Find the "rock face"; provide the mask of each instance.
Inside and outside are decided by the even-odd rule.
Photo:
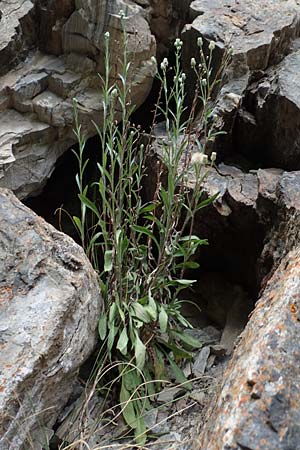
[[[111,36],[112,79],[116,78],[121,68],[123,31],[119,11],[124,10],[125,15],[123,20],[124,28],[128,33],[128,49],[134,55],[130,74],[132,104],[138,106],[144,101],[151,87],[156,66],[151,62],[151,56],[155,55],[157,45],[148,25],[149,13],[140,5],[120,0],[113,2],[106,0],[75,1],[69,0],[33,1],[10,0],[0,5],[0,181],[0,187],[11,188],[21,199],[40,191],[53,170],[57,158],[75,142],[73,112],[73,98],[77,97],[79,117],[84,132],[87,137],[97,134],[91,120],[101,125],[102,106],[98,73],[104,73],[104,33],[109,31]]]
[[[232,46],[232,61],[226,72],[226,81],[219,95],[217,111],[223,118],[228,135],[218,140],[217,150],[222,158],[226,157],[231,153],[240,154],[247,157],[253,167],[278,167],[288,170],[299,170],[299,101],[298,97],[299,47],[298,39],[300,35],[300,4],[295,0],[276,2],[269,0],[254,0],[243,2],[216,0],[194,0],[190,7],[190,17],[191,23],[186,26],[182,34],[183,39],[187,44],[184,56],[186,71],[190,70],[190,59],[198,54],[196,42],[199,36],[203,37],[205,49],[211,39],[216,42],[215,63],[219,65],[226,47]],[[190,98],[194,95],[194,91],[189,93]]]
[[[51,428],[68,399],[73,387],[79,367],[87,358],[94,348],[97,336],[96,330],[101,307],[101,299],[96,275],[86,258],[82,249],[68,237],[57,231],[21,204],[9,190],[0,190],[0,388],[0,450],[12,450],[33,448],[38,450],[47,433],[47,428]]]
[[[300,318],[299,308],[300,276],[300,249],[288,253],[269,282],[244,332],[240,343],[229,366],[214,415],[194,448],[209,450],[238,450],[242,449],[263,450],[298,450],[300,446],[299,438],[300,432],[300,377],[297,369],[299,364]]]

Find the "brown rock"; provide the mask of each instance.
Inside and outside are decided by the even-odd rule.
[[[209,450],[234,450],[245,448],[253,450],[267,449],[274,450],[299,449],[300,419],[300,377],[297,368],[299,364],[300,316],[299,294],[300,290],[300,252],[298,248],[286,256],[269,282],[267,288],[258,302],[255,310],[244,332],[240,343],[227,370],[221,393],[213,414],[194,448]]]

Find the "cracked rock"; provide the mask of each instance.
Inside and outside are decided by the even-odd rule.
[[[43,431],[51,428],[68,400],[73,388],[79,368],[92,352],[97,340],[97,324],[102,304],[96,275],[80,247],[74,243],[72,239],[57,231],[20,203],[10,191],[1,189],[0,194],[0,387],[0,450],[26,450],[38,447],[31,443],[35,435],[40,437]]]

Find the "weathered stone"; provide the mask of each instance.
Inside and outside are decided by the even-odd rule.
[[[102,102],[98,72],[104,74],[104,32],[110,32],[110,53],[112,65],[111,82],[115,82],[121,70],[121,63],[123,51],[123,25],[128,34],[128,50],[132,56],[132,62],[128,76],[128,82],[131,86],[130,102],[138,107],[144,100],[150,91],[156,67],[151,61],[151,56],[155,55],[156,44],[147,21],[149,18],[143,7],[128,1],[111,2],[106,0],[91,0],[87,2],[68,0],[60,1],[56,0],[35,2],[16,0],[0,5],[0,76],[0,111],[10,116],[11,133],[6,133],[6,125],[0,124],[0,140],[6,144],[0,147],[0,156],[1,186],[13,189],[21,199],[39,192],[53,171],[56,158],[75,143],[75,135],[71,131],[74,126],[73,98],[77,97],[79,119],[82,124],[82,131],[87,138],[97,134],[92,121],[100,125],[102,120]],[[47,145],[42,142],[33,142],[24,129],[22,152],[15,152],[20,143],[14,131],[22,127],[22,123],[28,119],[28,114],[31,114],[30,121],[38,128],[50,125],[53,139]],[[37,152],[44,154],[39,160],[39,169],[30,165],[37,160]],[[39,26],[29,28],[29,22],[34,16]],[[26,155],[27,174],[22,168],[24,162],[23,155]],[[121,8],[126,12],[122,23],[119,14]],[[24,116],[14,114],[10,109],[15,109]],[[38,151],[33,144],[39,144]],[[32,184],[32,172],[35,179]],[[32,30],[39,29],[37,33]]]
[[[299,93],[300,85],[298,74],[300,66],[300,50],[290,54],[278,65],[262,74],[259,80],[251,83],[247,89],[234,127],[235,144],[242,154],[261,166],[266,167],[270,165],[288,170],[299,170],[300,166],[300,97]]]
[[[18,1],[9,0],[5,2],[1,2],[0,9],[0,75],[5,73],[17,64],[18,61],[24,57],[28,52],[35,39],[34,13],[35,11],[34,4],[30,0]]]
[[[268,284],[254,311],[226,373],[222,390],[213,414],[199,439],[192,448],[211,450],[237,450],[243,448],[254,450],[274,450],[299,449],[300,419],[300,378],[297,368],[299,363],[300,321],[299,307],[300,277],[300,250],[296,249],[287,255],[283,260]]]
[[[208,358],[210,354],[210,347],[208,346],[204,346],[200,351],[195,359],[195,360],[192,367],[192,373],[197,377],[201,376],[204,374],[206,367]]]
[[[79,367],[88,358],[96,343],[96,329],[101,306],[101,301],[97,278],[82,249],[68,237],[57,231],[19,202],[10,191],[0,189],[0,352],[0,446],[2,450],[26,450],[30,448],[39,449],[40,446],[31,443],[35,435],[41,437],[44,428],[51,428],[68,399],[73,387]]]
[[[298,127],[299,117],[297,93],[299,91],[297,74],[299,70],[299,45],[294,45],[300,33],[300,4],[295,0],[276,2],[272,0],[254,0],[243,2],[216,0],[194,0],[190,7],[192,23],[185,26],[182,35],[185,45],[183,51],[185,71],[191,75],[187,94],[190,102],[195,94],[194,86],[195,78],[190,68],[190,58],[198,56],[197,38],[202,36],[204,52],[208,52],[208,44],[211,39],[216,43],[213,60],[214,68],[213,75],[221,64],[225,48],[232,47],[232,60],[226,71],[226,81],[217,98],[215,112],[222,117],[227,136],[220,136],[216,142],[216,148],[221,158],[231,153],[243,154],[252,162],[252,167],[279,167],[289,170],[299,170],[299,144]]]

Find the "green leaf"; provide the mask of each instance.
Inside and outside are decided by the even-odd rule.
[[[155,301],[153,297],[150,288],[149,291],[148,297],[149,299],[148,304],[145,308],[147,311],[150,317],[153,321],[156,321],[157,319],[157,306]]]
[[[171,333],[173,337],[174,337],[180,340],[185,344],[192,348],[199,348],[203,347],[203,343],[202,342],[186,333],[177,331],[172,331]]]
[[[99,335],[101,340],[104,340],[106,336],[107,330],[107,321],[106,314],[102,314],[102,316],[100,318],[98,325],[98,329]]]
[[[137,225],[132,224],[131,227],[133,230],[141,234],[145,234],[146,236],[150,237],[153,242],[155,242],[158,247],[159,247],[158,241],[157,240],[155,236],[148,228]]]
[[[115,319],[116,314],[117,306],[115,302],[113,302],[110,307],[109,310],[109,324],[113,323]]]
[[[137,423],[137,425],[134,432],[135,436],[135,440],[138,445],[143,447],[146,442],[147,438],[146,427],[145,422],[143,417],[139,414],[137,417],[136,425]]]
[[[135,332],[136,338],[134,346],[135,351],[136,367],[142,370],[145,364],[146,351],[146,347],[141,340],[139,336],[138,332]]]
[[[192,384],[188,381],[183,372],[178,366],[172,358],[168,355],[167,355],[169,362],[175,378],[178,383],[183,384],[183,387],[189,390],[193,389],[192,388]]]
[[[148,212],[153,212],[151,211],[155,210],[156,206],[154,203],[149,203],[151,204],[146,205],[141,208],[139,212],[141,213],[139,214],[142,214]]]
[[[154,360],[154,375],[156,380],[162,380],[166,378],[165,375],[165,360],[164,355],[155,345],[154,350],[155,348],[156,357]]]
[[[167,331],[168,321],[168,316],[163,306],[161,306],[159,316],[159,323],[161,332],[164,333]]]
[[[127,425],[134,429],[137,427],[136,415],[132,399],[130,399],[130,395],[129,391],[125,388],[123,381],[122,384],[120,394],[120,400],[122,411],[123,416],[125,421]]]
[[[73,221],[78,230],[81,235],[82,233],[82,226],[81,221],[77,216],[73,216]]]
[[[115,337],[117,333],[118,329],[118,327],[115,327],[114,323],[110,323],[112,324],[109,324],[109,331],[107,344],[108,352],[110,353],[114,343]]]
[[[95,204],[91,201],[84,195],[78,194],[78,196],[82,203],[85,205],[94,212],[94,213],[98,218],[100,221],[101,217],[100,213]]]
[[[130,368],[129,370],[125,372],[122,376],[124,384],[126,388],[129,392],[133,392],[141,383],[141,379],[140,375],[135,368]]]
[[[132,312],[134,316],[135,316],[139,319],[144,323],[148,323],[152,320],[151,319],[145,307],[143,306],[138,302],[134,302],[131,306]]]
[[[89,253],[92,247],[95,245],[98,238],[104,234],[101,232],[97,232],[92,238],[90,242],[89,243],[87,250],[87,253]]]
[[[117,344],[117,349],[125,356],[127,353],[128,337],[126,327],[124,327],[119,337]]]
[[[199,263],[191,261],[185,261],[187,262],[180,263],[176,265],[176,268],[195,269],[199,268]]]
[[[113,251],[111,250],[106,250],[104,256],[104,272],[110,272],[112,269],[112,263]]]
[[[192,353],[182,349],[176,345],[169,342],[164,341],[163,339],[157,338],[158,343],[159,342],[173,352],[174,356],[179,358],[183,358],[191,360],[193,356],[193,354]]]

